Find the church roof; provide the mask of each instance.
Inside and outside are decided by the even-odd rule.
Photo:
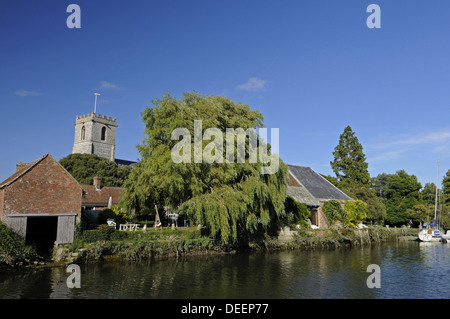
[[[136,162],[127,160],[119,159],[114,159],[114,162],[119,165],[128,166],[135,166],[133,165],[137,163]]]

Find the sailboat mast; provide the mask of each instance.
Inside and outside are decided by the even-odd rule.
[[[435,213],[434,220],[436,223],[437,207],[438,191],[439,172],[439,162],[438,160],[437,167],[437,172],[436,187],[435,204]]]

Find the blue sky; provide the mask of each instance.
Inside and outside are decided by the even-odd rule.
[[[309,166],[323,174],[333,174],[329,164],[333,157],[332,153],[344,128],[350,124],[363,146],[371,176],[404,170],[417,176],[422,185],[436,181],[436,165],[439,160],[441,177],[450,167],[450,2],[446,0],[422,1],[340,0],[271,1],[197,0],[125,1],[99,0],[43,1],[1,0],[0,5],[0,145],[0,181],[14,173],[16,161],[30,162],[48,153],[58,160],[70,154],[73,145],[75,116],[93,112],[95,91],[99,93],[98,113],[118,118],[116,158],[132,160],[138,159],[136,145],[142,141],[144,128],[140,113],[154,100],[169,91],[177,97],[188,91],[226,96],[260,110],[264,114],[266,128],[280,128],[280,154],[285,163]],[[81,7],[81,29],[68,29],[66,7],[73,2]],[[368,29],[366,7],[373,2],[381,7],[381,29]]]

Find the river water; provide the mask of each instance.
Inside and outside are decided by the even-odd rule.
[[[11,270],[0,272],[0,298],[15,298],[101,299],[112,298],[123,299],[127,298],[140,299],[144,298],[185,299],[224,299],[292,299],[308,298],[373,299],[412,299],[419,298],[423,299],[450,298],[450,244],[407,242],[398,242],[368,247],[361,247],[346,249],[302,251],[298,250],[250,253],[221,256],[207,256],[137,262],[108,262],[80,265],[79,288],[68,288],[67,280],[70,275],[64,267]],[[368,288],[368,277],[378,275],[370,282],[380,282],[380,287]],[[372,264],[379,265],[379,273],[367,272],[367,267]]]

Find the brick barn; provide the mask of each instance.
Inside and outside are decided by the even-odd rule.
[[[321,228],[326,228],[330,227],[328,220],[322,210],[324,203],[331,200],[337,200],[342,204],[349,200],[354,200],[347,195],[328,181],[328,180],[309,167],[292,165],[288,165],[289,169],[289,174],[286,181],[287,183],[287,194],[294,198],[297,201],[306,204],[311,212],[311,223]]]
[[[0,218],[2,222],[24,239],[29,244],[51,247],[54,243],[61,244],[73,242],[75,223],[81,218],[82,188],[79,184],[49,153],[31,163],[18,163],[16,172],[0,184]]]

